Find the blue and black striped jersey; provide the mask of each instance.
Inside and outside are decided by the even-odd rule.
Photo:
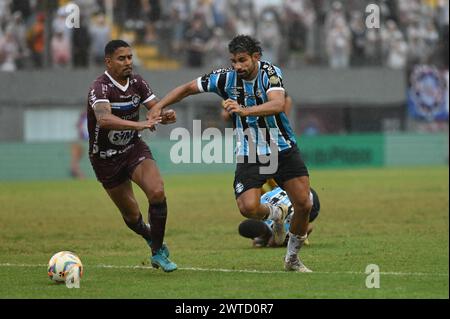
[[[236,71],[230,68],[226,69],[218,69],[197,79],[198,89],[202,92],[210,92],[218,94],[225,100],[229,98],[235,100],[241,105],[245,107],[250,107],[263,104],[268,101],[267,93],[273,90],[284,90],[281,70],[277,67],[265,61],[260,61],[258,74],[253,80],[247,81],[239,77]],[[296,144],[295,136],[287,118],[286,114],[283,112],[275,115],[265,116],[251,116],[243,117],[233,114],[233,124],[236,131],[237,140],[236,143],[236,156],[248,156],[250,150],[249,141],[256,146],[257,155],[268,155],[271,153],[270,148],[271,144],[277,146],[279,152],[289,149]]]

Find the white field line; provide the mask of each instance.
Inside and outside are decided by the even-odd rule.
[[[242,273],[265,274],[286,274],[289,272],[283,271],[268,271],[260,270],[238,269],[207,268],[189,267],[180,267],[179,270],[189,271],[212,272],[235,273]],[[450,275],[447,273],[431,273],[409,272],[380,272],[379,275],[406,276],[438,276],[447,277]],[[140,265],[132,266],[126,266],[110,265],[100,264],[98,265],[89,265],[88,267],[96,268],[115,269],[154,269],[150,266]],[[0,267],[48,267],[44,264],[22,264],[4,263],[0,263]],[[313,274],[330,274],[337,275],[341,274],[362,275],[367,275],[363,272],[348,271],[338,272],[334,272],[314,271]]]

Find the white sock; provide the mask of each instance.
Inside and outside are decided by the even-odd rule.
[[[269,220],[279,221],[282,215],[281,208],[273,205],[267,204],[266,206],[268,207],[270,212],[267,218]]]
[[[298,253],[304,242],[307,238],[307,234],[303,235],[305,236],[296,235],[290,232],[288,232],[289,238],[287,248],[287,254],[286,258],[289,256],[294,256],[298,255]]]

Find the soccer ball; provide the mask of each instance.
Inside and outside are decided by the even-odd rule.
[[[79,257],[75,253],[68,251],[62,251],[53,255],[50,259],[48,265],[48,276],[52,281],[61,283],[66,281],[66,277],[70,272],[73,268],[73,271],[78,271],[78,277],[81,278],[83,274],[83,266],[81,261]]]

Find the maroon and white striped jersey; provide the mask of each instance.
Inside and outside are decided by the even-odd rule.
[[[89,90],[87,105],[89,140],[89,156],[96,157],[104,159],[113,157],[119,154],[125,153],[132,148],[140,136],[139,132],[135,130],[113,130],[100,128],[97,122],[94,111],[94,107],[96,103],[103,102],[110,103],[112,114],[117,116],[125,120],[135,121],[139,121],[139,111],[140,105],[149,102],[156,97],[147,82],[141,76],[134,74],[130,76],[126,85],[124,86],[117,82],[106,72],[93,82]]]

